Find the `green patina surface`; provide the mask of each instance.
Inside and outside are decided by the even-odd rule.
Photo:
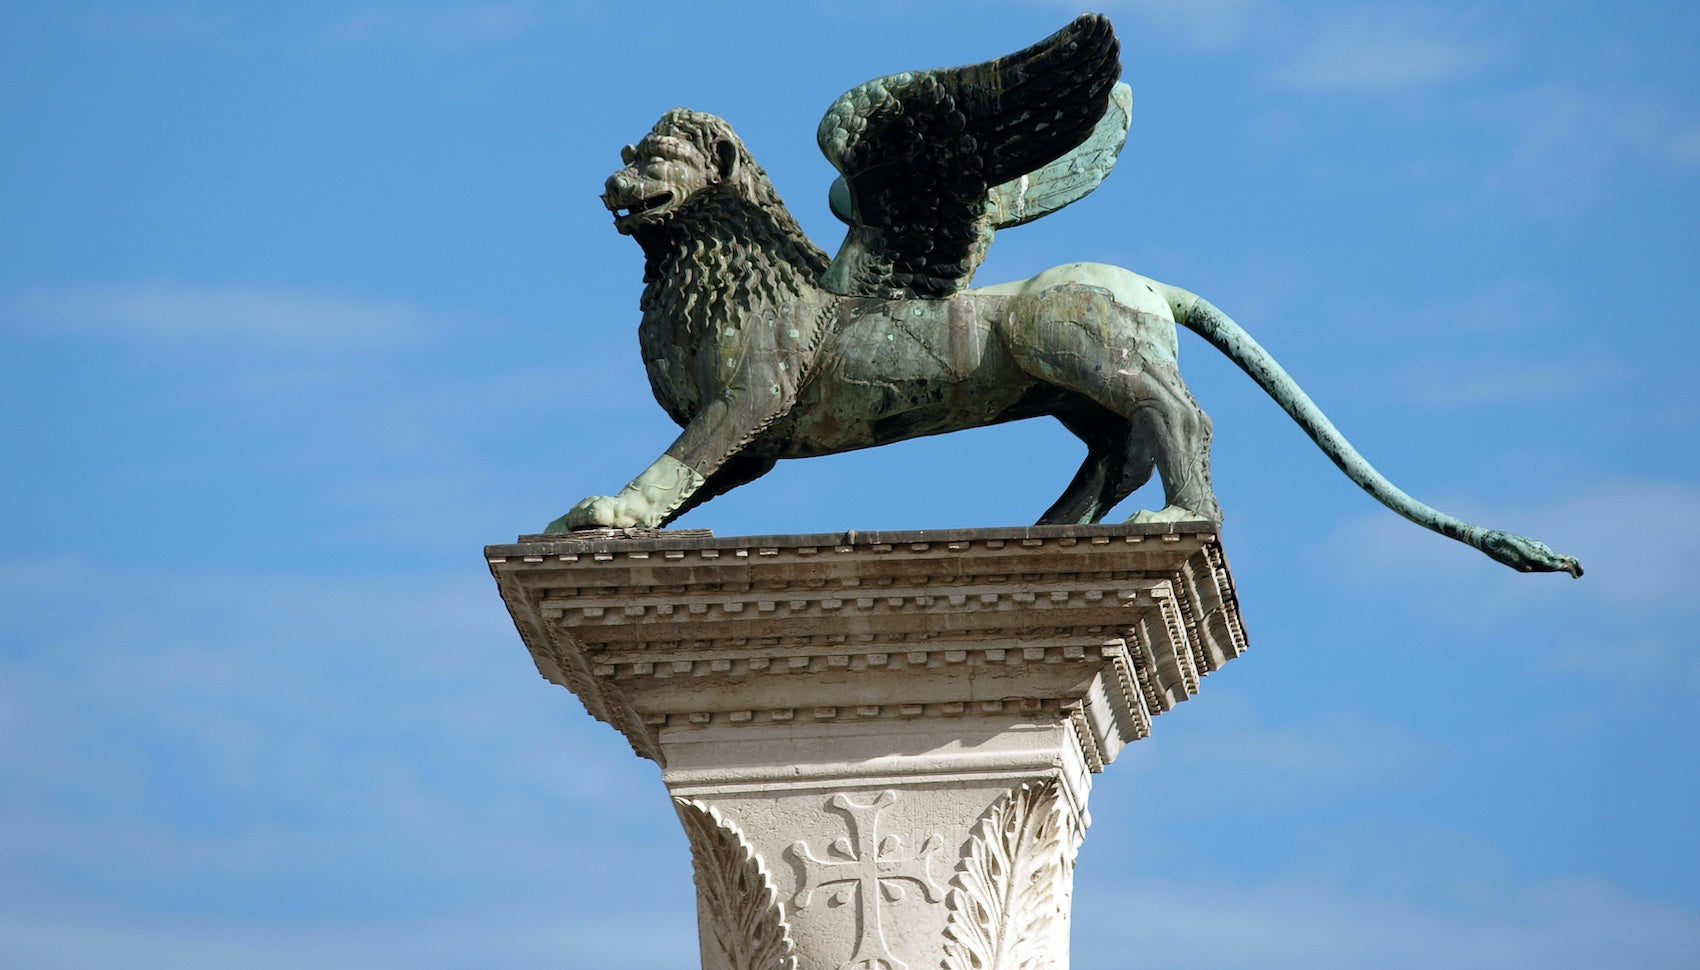
[[[1087,445],[1087,458],[1039,524],[1095,523],[1155,474],[1165,491],[1161,509],[1136,513],[1131,521],[1220,521],[1210,478],[1210,422],[1188,391],[1177,367],[1176,326],[1197,331],[1263,387],[1350,478],[1397,513],[1520,570],[1582,572],[1579,563],[1531,539],[1474,526],[1418,502],[1376,471],[1247,331],[1197,295],[1114,266],[1074,262],[1015,283],[969,289],[994,231],[1038,218],[1086,196],[1110,172],[1125,139],[1132,105],[1107,19],[1087,14],[1035,47],[977,66],[881,77],[851,90],[832,105],[817,132],[822,149],[843,174],[830,191],[833,210],[850,227],[833,259],[804,237],[764,173],[723,119],[682,109],[667,113],[646,137],[621,153],[626,166],[609,178],[604,198],[619,230],[638,241],[647,259],[640,340],[656,398],[684,430],[664,454],[615,495],[587,497],[548,527],[551,533],[587,527],[660,527],[700,503],[762,475],[781,459],[828,454],[1028,417],[1053,416]]]

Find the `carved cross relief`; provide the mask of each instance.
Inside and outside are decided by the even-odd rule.
[[[907,965],[892,956],[883,937],[882,904],[901,900],[906,895],[905,882],[917,884],[928,904],[944,900],[944,891],[929,874],[931,855],[942,847],[943,840],[938,834],[929,835],[914,856],[902,857],[902,839],[897,835],[878,836],[879,814],[898,800],[896,791],[884,791],[868,804],[857,803],[841,793],[833,796],[825,807],[845,815],[847,835],[834,839],[827,848],[827,859],[816,858],[803,840],[795,842],[785,852],[800,869],[799,886],[791,901],[797,909],[808,908],[817,890],[840,885],[829,897],[829,905],[856,904],[856,940],[852,957],[837,970],[907,970]]]

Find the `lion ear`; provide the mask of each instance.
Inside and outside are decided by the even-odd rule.
[[[737,147],[729,140],[720,140],[716,145],[718,168],[718,174],[722,180],[731,179],[737,167]]]

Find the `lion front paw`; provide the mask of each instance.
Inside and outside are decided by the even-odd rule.
[[[1125,520],[1128,524],[1147,524],[1203,521],[1208,522],[1215,521],[1208,516],[1178,505],[1169,505],[1160,511],[1140,510]]]
[[[643,518],[617,496],[591,496],[582,500],[566,513],[549,524],[544,533],[561,533],[584,528],[627,528],[643,524]]]
[[[704,483],[704,476],[665,453],[615,496],[590,496],[578,503],[565,515],[551,523],[546,532],[555,533],[585,528],[608,528],[657,527],[667,515]]]

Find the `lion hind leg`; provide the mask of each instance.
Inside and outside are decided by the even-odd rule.
[[[1127,522],[1166,522],[1204,520],[1219,523],[1223,517],[1210,481],[1210,451],[1212,424],[1184,384],[1177,369],[1164,361],[1148,365],[1149,384],[1146,389],[1154,398],[1142,404],[1134,421],[1136,432],[1151,444],[1158,473],[1164,485],[1165,508],[1156,512],[1138,511]]]
[[[1153,521],[1203,520],[1220,521],[1221,513],[1209,481],[1210,421],[1192,397],[1171,357],[1140,342],[1152,339],[1129,309],[1115,302],[1111,293],[1098,287],[1065,285],[1045,291],[1038,314],[1011,329],[1007,347],[1020,368],[1039,380],[1083,396],[1125,420],[1130,427],[1119,477],[1104,471],[1103,484],[1120,477],[1117,487],[1143,483],[1143,457],[1153,460],[1164,487],[1166,508],[1146,517]],[[1097,470],[1084,468],[1076,481],[1082,491],[1096,480]],[[1074,483],[1064,498],[1081,500]],[[1136,457],[1141,459],[1131,473],[1126,466]]]
[[[1143,434],[1130,422],[1108,411],[1098,411],[1091,415],[1057,415],[1060,421],[1087,444],[1088,454],[1064,493],[1039,520],[1038,524],[1090,524],[1099,522],[1112,509],[1147,481],[1155,469],[1155,462]]]

